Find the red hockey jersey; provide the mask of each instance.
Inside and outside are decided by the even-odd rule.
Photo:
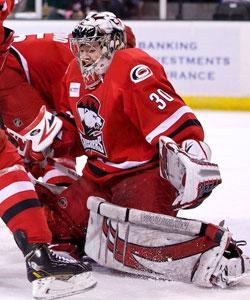
[[[16,36],[14,42],[10,48],[2,70],[0,65],[0,107],[5,125],[18,133],[33,122],[37,116],[42,105],[46,105],[51,112],[57,111],[60,97],[61,86],[61,80],[67,68],[68,64],[73,58],[69,45],[69,34],[62,34],[49,34],[25,35]],[[71,182],[72,180],[50,166],[46,166],[45,171],[47,176],[42,179],[50,183],[67,182]],[[71,157],[64,157],[62,163],[68,166],[75,164]],[[43,172],[38,168],[33,167],[32,172],[35,177],[40,177]]]
[[[57,33],[47,33],[49,34],[26,35],[15,36],[14,42],[11,48],[11,57],[8,66],[16,66],[16,62],[19,62],[26,74],[27,79],[33,87],[40,91],[50,108],[56,108],[60,97],[60,88],[61,80],[66,70],[69,63],[73,58],[73,56],[69,44],[69,34]],[[13,61],[15,56],[15,64]]]
[[[160,135],[166,135],[172,138],[178,143],[186,139],[192,139],[203,140],[204,134],[201,125],[190,108],[186,105],[167,79],[164,69],[157,61],[141,50],[136,48],[121,50],[116,53],[102,83],[93,91],[85,89],[79,68],[75,60],[71,62],[63,81],[64,87],[62,92],[61,107],[63,113],[73,117],[79,134],[81,144],[88,158],[83,173],[89,178],[97,182],[103,182],[113,176],[132,172],[158,164],[158,143]]]
[[[20,131],[32,122],[36,118],[41,106],[45,104],[50,110],[57,110],[60,97],[60,90],[61,80],[66,70],[69,63],[73,58],[72,54],[69,47],[69,39],[67,34],[54,34],[23,35],[15,37],[15,41],[12,45],[3,70],[0,74],[0,105],[5,123],[9,127],[16,131]]]

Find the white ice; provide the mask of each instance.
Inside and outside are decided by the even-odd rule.
[[[207,143],[211,146],[213,154],[212,161],[219,164],[223,179],[223,183],[215,189],[212,195],[199,207],[195,209],[181,212],[179,216],[200,219],[205,221],[218,223],[222,220],[226,220],[226,224],[233,234],[233,238],[237,240],[247,240],[249,244],[243,248],[245,254],[250,254],[250,202],[249,192],[250,182],[249,176],[250,170],[250,158],[249,154],[250,142],[250,112],[230,112],[202,111],[194,111],[205,129]],[[81,294],[65,298],[69,300],[136,300],[189,300],[193,299],[206,300],[250,300],[250,279],[236,287],[225,290],[215,288],[209,289],[199,288],[191,284],[159,281],[150,279],[141,279],[129,276],[100,267],[94,267],[94,274],[98,281],[97,286],[93,289]],[[0,228],[0,300],[33,300],[31,293],[31,284],[27,281],[24,260],[11,235],[1,221]],[[83,163],[79,161],[79,170]]]

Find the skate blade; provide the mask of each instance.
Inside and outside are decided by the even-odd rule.
[[[49,277],[36,280],[32,282],[33,290],[33,297],[37,300],[49,300],[56,299],[73,295],[81,293],[86,291],[94,287],[98,281],[93,277],[92,272],[87,272],[73,276],[67,280],[59,279],[55,277]]]

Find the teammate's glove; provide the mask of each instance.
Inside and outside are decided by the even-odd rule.
[[[211,151],[207,144],[193,140],[184,141],[181,148],[170,138],[161,135],[159,143],[160,147],[160,176],[166,179],[177,189],[178,193],[177,197],[172,205],[174,210],[195,207],[201,203],[204,199],[208,197],[216,186],[221,183],[221,177],[217,164],[211,163],[209,162],[211,155]]]
[[[61,157],[70,154],[70,150],[72,149],[75,144],[75,142],[73,137],[68,130],[64,129],[62,129],[59,133],[54,140],[52,145],[51,146],[52,150],[53,148],[53,156],[56,157]]]
[[[42,161],[46,159],[46,157],[50,155],[51,151],[51,145],[58,133],[61,129],[62,125],[62,121],[58,118],[46,110],[46,106],[42,106],[38,115],[34,121],[28,126],[18,133],[8,128],[6,130],[10,137],[15,140],[20,155],[30,161]]]

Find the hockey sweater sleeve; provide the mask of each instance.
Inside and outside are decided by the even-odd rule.
[[[13,41],[13,37],[14,31],[11,30],[7,28],[3,27],[3,21],[5,20],[12,10],[14,6],[14,0],[0,0],[0,73],[3,68],[8,52],[10,46]]]
[[[136,50],[130,50],[133,56],[128,53],[129,57],[125,57],[127,61],[127,66],[129,74],[127,77],[129,81],[124,103],[124,109],[129,118],[143,135],[147,142],[155,146],[158,144],[160,135],[168,136],[179,143],[187,139],[204,140],[204,133],[201,125],[193,111],[176,92],[172,85],[167,78],[163,67],[155,60],[142,51]],[[134,67],[134,58],[137,54],[137,66]],[[116,57],[120,60],[122,57]],[[131,67],[129,65],[131,60]]]
[[[70,149],[69,154],[74,157],[82,156],[84,153],[83,147],[82,147],[77,128],[71,109],[68,102],[67,101],[67,94],[64,82],[65,78],[65,75],[62,81],[62,87],[60,105],[60,112],[56,115],[63,121],[62,134],[62,145],[60,145],[60,148],[64,147],[63,144],[65,142],[70,144]]]
[[[5,20],[12,10],[14,6],[15,2],[14,0],[0,0],[0,21],[1,23]]]

